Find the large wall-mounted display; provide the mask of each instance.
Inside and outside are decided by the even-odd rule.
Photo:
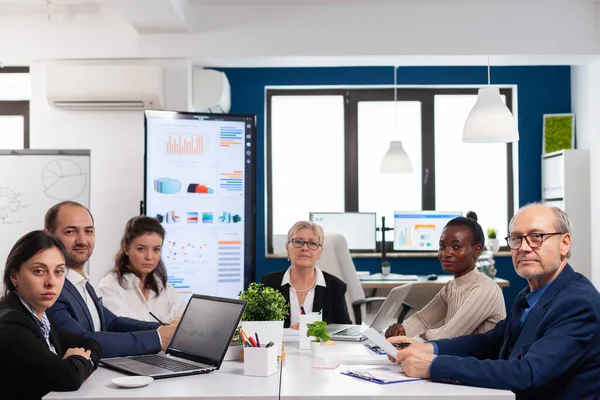
[[[167,231],[162,253],[167,269],[168,281],[173,284],[183,298],[188,298],[194,293],[236,298],[241,290],[254,280],[255,192],[255,159],[256,131],[255,115],[233,115],[162,111],[145,111],[145,214],[157,219]]]

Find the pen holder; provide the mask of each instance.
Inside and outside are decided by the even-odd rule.
[[[307,336],[307,324],[313,322],[322,320],[322,316],[320,313],[312,312],[305,315],[299,315],[299,349],[304,350],[310,350],[310,343],[313,338]]]
[[[275,346],[270,347],[244,347],[244,375],[251,376],[269,377],[277,372],[277,356],[278,352]]]

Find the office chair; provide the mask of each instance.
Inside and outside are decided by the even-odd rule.
[[[323,252],[318,265],[320,269],[333,275],[339,278],[347,284],[346,300],[350,317],[359,326],[367,315],[367,305],[379,301],[384,301],[387,297],[366,297],[358,276],[351,256],[348,247],[347,241],[342,235],[336,234],[326,234],[323,245]],[[403,308],[397,322],[402,322],[412,307],[407,304],[403,304]]]

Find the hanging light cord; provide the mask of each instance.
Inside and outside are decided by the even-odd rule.
[[[487,8],[487,23],[488,27],[487,38],[488,55],[487,60],[487,70],[488,86],[492,85],[491,84],[491,76],[490,72],[491,68],[490,66],[491,48],[491,7],[490,0],[487,0],[486,4]]]
[[[394,66],[394,102],[393,106],[394,118],[394,132],[397,132],[397,81],[397,70],[398,66]]]

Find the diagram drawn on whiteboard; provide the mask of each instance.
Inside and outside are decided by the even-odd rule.
[[[9,219],[10,215],[16,213],[21,207],[21,203],[20,196],[15,192],[11,189],[6,187],[0,187],[0,223],[10,223]]]
[[[44,189],[44,193],[49,197],[56,200],[73,200],[80,196],[85,190],[87,183],[87,173],[83,172],[78,164],[72,160],[64,159],[55,159],[48,163],[42,172],[42,182]]]

